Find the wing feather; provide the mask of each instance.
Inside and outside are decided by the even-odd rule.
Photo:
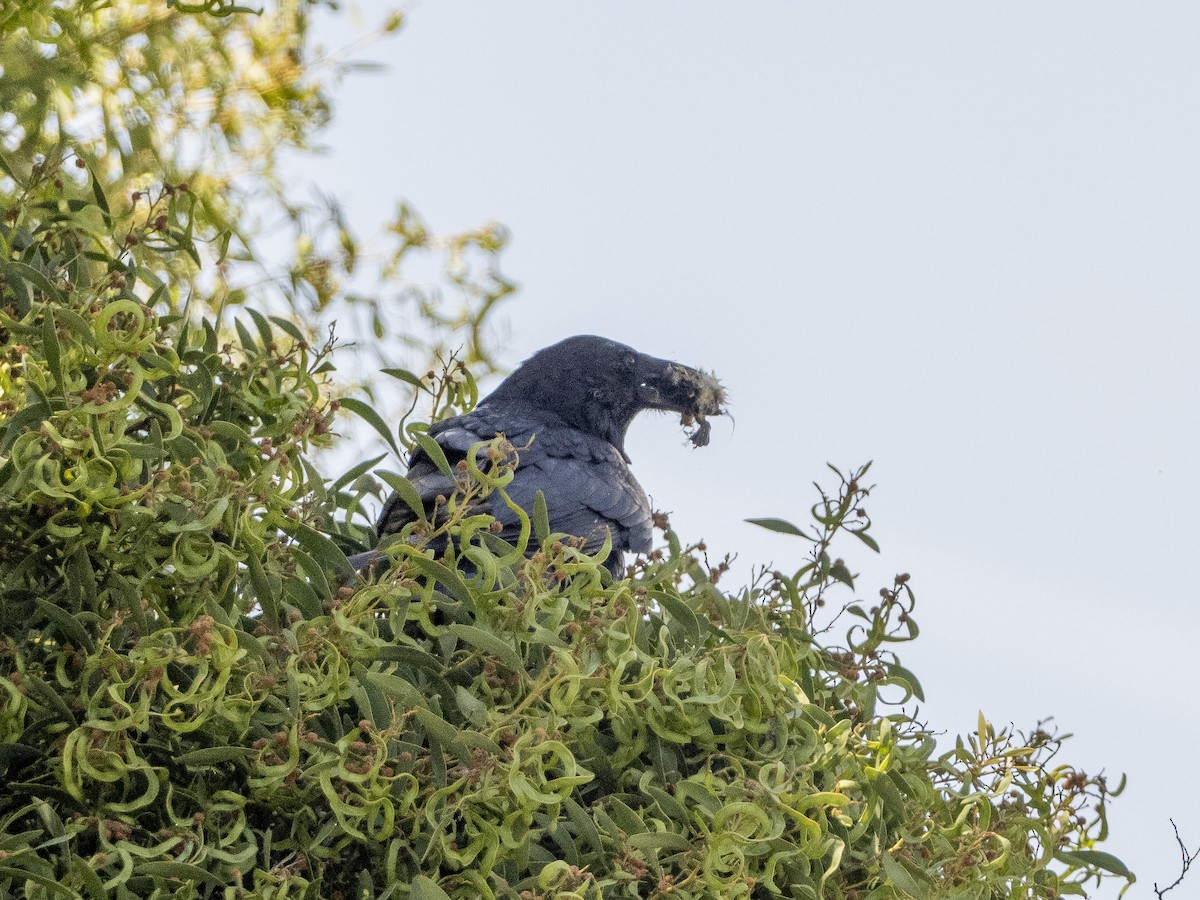
[[[519,463],[506,493],[520,508],[532,511],[537,490],[545,495],[551,530],[584,537],[586,549],[596,549],[603,543],[606,529],[612,534],[614,551],[607,564],[616,575],[622,568],[623,551],[645,552],[651,548],[651,513],[648,501],[618,449],[604,440],[526,410],[499,409],[484,404],[468,414],[439,422],[428,431],[444,450],[451,465],[464,458],[473,445],[502,433],[518,448]],[[456,485],[442,474],[423,451],[418,450],[411,456],[408,475],[430,514],[437,495],[449,496]],[[384,504],[377,526],[380,536],[396,532],[415,519],[411,510],[394,496]],[[500,536],[512,541],[520,531],[517,518],[498,496],[491,499],[491,511],[503,527]]]

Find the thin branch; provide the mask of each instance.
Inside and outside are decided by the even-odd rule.
[[[1179,885],[1187,874],[1192,863],[1200,857],[1200,848],[1190,853],[1179,834],[1178,827],[1172,818],[1170,821],[1174,831],[1176,841],[1180,849],[1182,865],[1181,872],[1174,882],[1165,888],[1159,889],[1156,881],[1153,888],[1157,898],[1161,900],[1165,894]]]

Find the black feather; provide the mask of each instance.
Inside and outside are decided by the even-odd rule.
[[[616,577],[622,573],[624,552],[647,552],[651,547],[652,512],[645,493],[632,474],[623,443],[631,420],[644,409],[675,410],[687,420],[722,413],[723,392],[712,376],[669,361],[644,355],[624,345],[595,336],[576,336],[539,351],[519,367],[471,412],[436,423],[429,431],[452,465],[465,458],[472,446],[503,434],[519,451],[519,463],[506,492],[514,503],[531,513],[538,489],[544,493],[551,530],[584,538],[586,550],[595,551],[611,533],[612,551],[605,564]],[[408,474],[430,515],[438,495],[449,497],[457,486],[440,471],[420,448],[410,457]],[[398,532],[415,518],[408,505],[394,495],[385,503],[376,527],[380,537]],[[484,501],[502,527],[501,537],[513,541],[519,533],[519,520],[497,495]],[[350,558],[360,568],[378,555],[371,553]]]

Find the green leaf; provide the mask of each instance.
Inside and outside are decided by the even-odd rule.
[[[73,853],[70,862],[71,873],[82,882],[87,891],[87,895],[94,900],[98,900],[112,896],[107,893],[101,880],[87,860]]]
[[[256,343],[252,334],[245,326],[240,319],[236,319],[234,324],[242,347],[251,352],[257,349]]]
[[[797,536],[812,541],[818,540],[810,536],[788,521],[776,518],[752,518],[743,520],[749,523],[761,527],[774,532]]]
[[[46,306],[42,326],[43,347],[50,370],[55,382],[55,385],[59,392],[65,392],[66,388],[61,362],[61,352],[52,308]]]
[[[250,315],[258,329],[262,344],[264,348],[274,343],[274,334],[270,324],[264,315],[252,307],[247,307],[246,312]]]
[[[393,674],[373,671],[369,671],[364,674],[364,678],[397,703],[399,710],[404,713],[427,705],[424,697],[418,689],[408,681]],[[385,725],[388,723],[379,723]]]
[[[90,653],[95,651],[95,645],[91,636],[75,616],[52,602],[38,597],[36,603],[37,609],[52,622],[64,637],[84,648]]]
[[[905,812],[905,796],[898,784],[899,779],[893,777],[891,772],[884,772],[871,780],[888,813],[897,820],[901,820]]]
[[[444,668],[444,664],[431,654],[416,647],[401,645],[388,645],[378,648],[379,660],[384,661],[401,663],[408,667],[433,673],[441,673]]]
[[[452,597],[460,602],[468,605],[472,602],[470,590],[457,571],[420,554],[412,553],[404,557],[405,563],[435,581]]]
[[[217,236],[217,255],[216,262],[218,265],[222,263],[227,259],[231,242],[233,237],[233,232],[230,230],[224,230]]]
[[[880,548],[877,542],[869,535],[863,531],[848,529],[851,533],[871,549],[876,552],[880,552]]]
[[[411,436],[443,475],[453,483],[457,482],[456,474],[450,465],[441,446],[431,437],[427,434],[422,432],[414,432]]]
[[[612,820],[628,835],[632,835],[649,833],[651,830],[634,810],[614,795],[610,795],[605,801]]]
[[[293,548],[292,553],[298,564],[309,576],[312,581],[308,582],[295,578],[289,578],[283,585],[283,598],[298,610],[306,620],[316,619],[323,614],[323,602],[311,585],[317,582],[311,566],[306,566],[302,563],[306,560],[316,565],[314,561],[300,550]]]
[[[368,471],[385,458],[386,454],[381,455],[365,460],[353,466],[328,486],[328,492],[336,492],[353,482]]]
[[[48,295],[49,299],[65,306],[62,294],[44,274],[26,263],[15,261],[0,262],[0,274],[4,274],[10,285],[15,281],[28,281]]]
[[[342,407],[356,414],[370,425],[379,434],[398,457],[403,455],[392,433],[392,429],[387,425],[375,409],[364,402],[355,398],[345,397],[339,401]]]
[[[399,368],[382,368],[381,372],[411,385],[419,389],[423,389],[426,387],[420,377],[408,370]]]
[[[458,707],[464,718],[472,725],[478,728],[485,726],[488,720],[487,711],[489,707],[464,687],[460,685],[455,690],[455,696]]]
[[[0,441],[0,453],[7,454],[19,436],[27,430],[36,430],[40,423],[52,415],[53,411],[50,403],[43,401],[32,402],[4,422],[3,437]],[[56,405],[62,405],[60,400]]]
[[[301,342],[305,341],[305,337],[296,324],[283,317],[272,315],[267,318],[280,328],[297,342]]]
[[[69,723],[73,726],[78,724],[75,715],[63,699],[61,690],[53,686],[53,688],[40,678],[26,671],[24,675],[24,682],[28,687],[30,696],[55,712],[60,720]]]
[[[90,347],[95,346],[94,333],[89,321],[75,311],[66,307],[55,307],[54,312],[57,325],[66,325],[82,343]]]
[[[278,602],[281,584],[279,577],[268,577],[257,552],[251,551],[246,556],[245,562],[253,598],[258,604],[266,621],[273,627],[278,627],[280,620],[280,614]]]
[[[178,765],[189,767],[217,766],[224,763],[236,761],[244,761],[255,755],[256,751],[251,748],[243,746],[222,746],[205,748],[181,754],[174,757],[173,762]]]
[[[648,783],[643,785],[641,789],[650,797],[651,797],[663,812],[676,823],[682,823],[688,821],[689,814],[685,806],[664,790]]]
[[[1082,866],[1099,868],[1125,878],[1132,878],[1133,874],[1120,859],[1113,855],[1103,851],[1082,849],[1080,850],[1068,851],[1062,850],[1055,852],[1054,856],[1058,860],[1073,866]]]
[[[291,547],[290,551],[293,559],[308,581],[289,577],[283,584],[283,592],[304,614],[306,618],[316,618],[322,614],[322,600],[328,600],[332,595],[332,587],[329,582],[330,569],[300,547]]]
[[[422,875],[415,875],[411,884],[409,894],[410,900],[452,900],[432,879]]]
[[[449,700],[454,694],[453,688],[442,675],[445,670],[445,665],[430,654],[416,648],[399,645],[379,647],[379,661],[397,663],[405,677],[410,672],[419,673],[418,677],[402,679],[414,684],[420,683],[423,703],[433,709],[438,708],[439,700]]]
[[[17,185],[24,186],[23,180],[19,178],[10,162],[5,154],[0,153],[0,171],[12,179]]]
[[[901,684],[910,691],[913,696],[920,701],[924,701],[925,697],[920,683],[915,674],[897,663],[893,663],[887,666],[890,679]]]
[[[924,900],[930,896],[928,886],[918,880],[902,862],[894,857],[889,852],[885,852],[879,857],[885,875],[892,885],[916,900]]]
[[[669,591],[658,591],[653,594],[653,598],[668,615],[671,622],[675,623],[682,627],[693,646],[700,643],[700,621],[696,615],[682,599]]]
[[[421,498],[412,483],[406,478],[395,473],[380,470],[376,475],[388,485],[405,504],[420,518],[424,518],[426,514]]]
[[[303,523],[287,519],[282,519],[277,523],[281,529],[290,536],[320,564],[330,572],[342,573],[347,576],[352,576],[354,571],[343,553],[331,539]]]
[[[472,625],[455,623],[448,626],[448,630],[464,641],[498,659],[509,669],[513,671],[524,671],[525,665],[519,654],[514,650],[512,645],[494,634]]]
[[[87,169],[89,173],[96,205],[100,208],[105,225],[111,228],[112,220],[109,204],[101,182],[96,176],[90,164],[88,164]]]
[[[43,895],[48,897],[52,894],[74,900],[79,900],[79,895],[74,891],[58,883],[57,879],[25,869],[7,865],[0,864],[0,880],[5,876],[15,879],[19,884],[28,881],[38,884],[49,892]],[[30,892],[25,896],[38,896]]]
[[[460,740],[460,732],[451,724],[428,708],[423,706],[414,707],[414,717],[427,734],[461,760],[469,761],[470,755],[468,749]]]
[[[639,850],[665,850],[672,853],[685,851],[691,848],[694,842],[690,837],[672,832],[653,832],[630,835],[627,839],[627,845]]]
[[[358,707],[360,714],[378,726],[385,727],[391,722],[392,716],[389,703],[381,690],[366,677],[366,671],[361,664],[356,663],[351,667],[358,684],[350,689]]]
[[[547,504],[543,492],[539,489],[535,493],[532,523],[535,535],[539,543],[543,543],[548,539],[551,532],[549,522]]]
[[[186,863],[161,861],[148,861],[139,863],[137,870],[141,875],[158,876],[174,879],[185,884],[192,884],[203,883],[213,888],[219,888],[223,886],[224,880],[216,874],[202,867]]]
[[[472,762],[470,751],[477,750],[483,751],[494,757],[502,757],[505,753],[496,742],[480,732],[471,730],[463,730],[458,733],[458,744],[465,748],[465,753],[460,758],[468,764]]]
[[[590,849],[595,852],[600,852],[603,848],[602,838],[593,820],[586,810],[574,799],[567,798],[562,806],[580,838],[587,843]]]

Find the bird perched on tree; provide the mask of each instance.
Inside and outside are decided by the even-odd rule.
[[[528,513],[534,510],[536,491],[543,491],[551,530],[582,538],[584,550],[595,552],[611,534],[612,550],[604,564],[616,578],[624,571],[624,552],[649,552],[651,545],[652,512],[645,493],[633,476],[623,443],[632,418],[645,409],[681,413],[681,424],[697,426],[690,439],[695,446],[707,445],[710,427],[705,417],[723,413],[724,391],[713,376],[678,363],[645,355],[623,344],[595,336],[574,336],[533,354],[470,412],[438,422],[427,432],[443,450],[451,467],[464,460],[473,445],[502,435],[519,450],[519,462],[505,490],[511,500]],[[437,497],[447,498],[458,488],[421,448],[411,455],[407,477],[420,497],[427,517],[432,517]],[[386,501],[376,526],[380,538],[400,531],[417,517],[409,505],[395,493]],[[498,520],[501,538],[514,541],[520,530],[519,518],[495,493],[480,502]],[[357,569],[382,555],[377,550],[350,558]]]

